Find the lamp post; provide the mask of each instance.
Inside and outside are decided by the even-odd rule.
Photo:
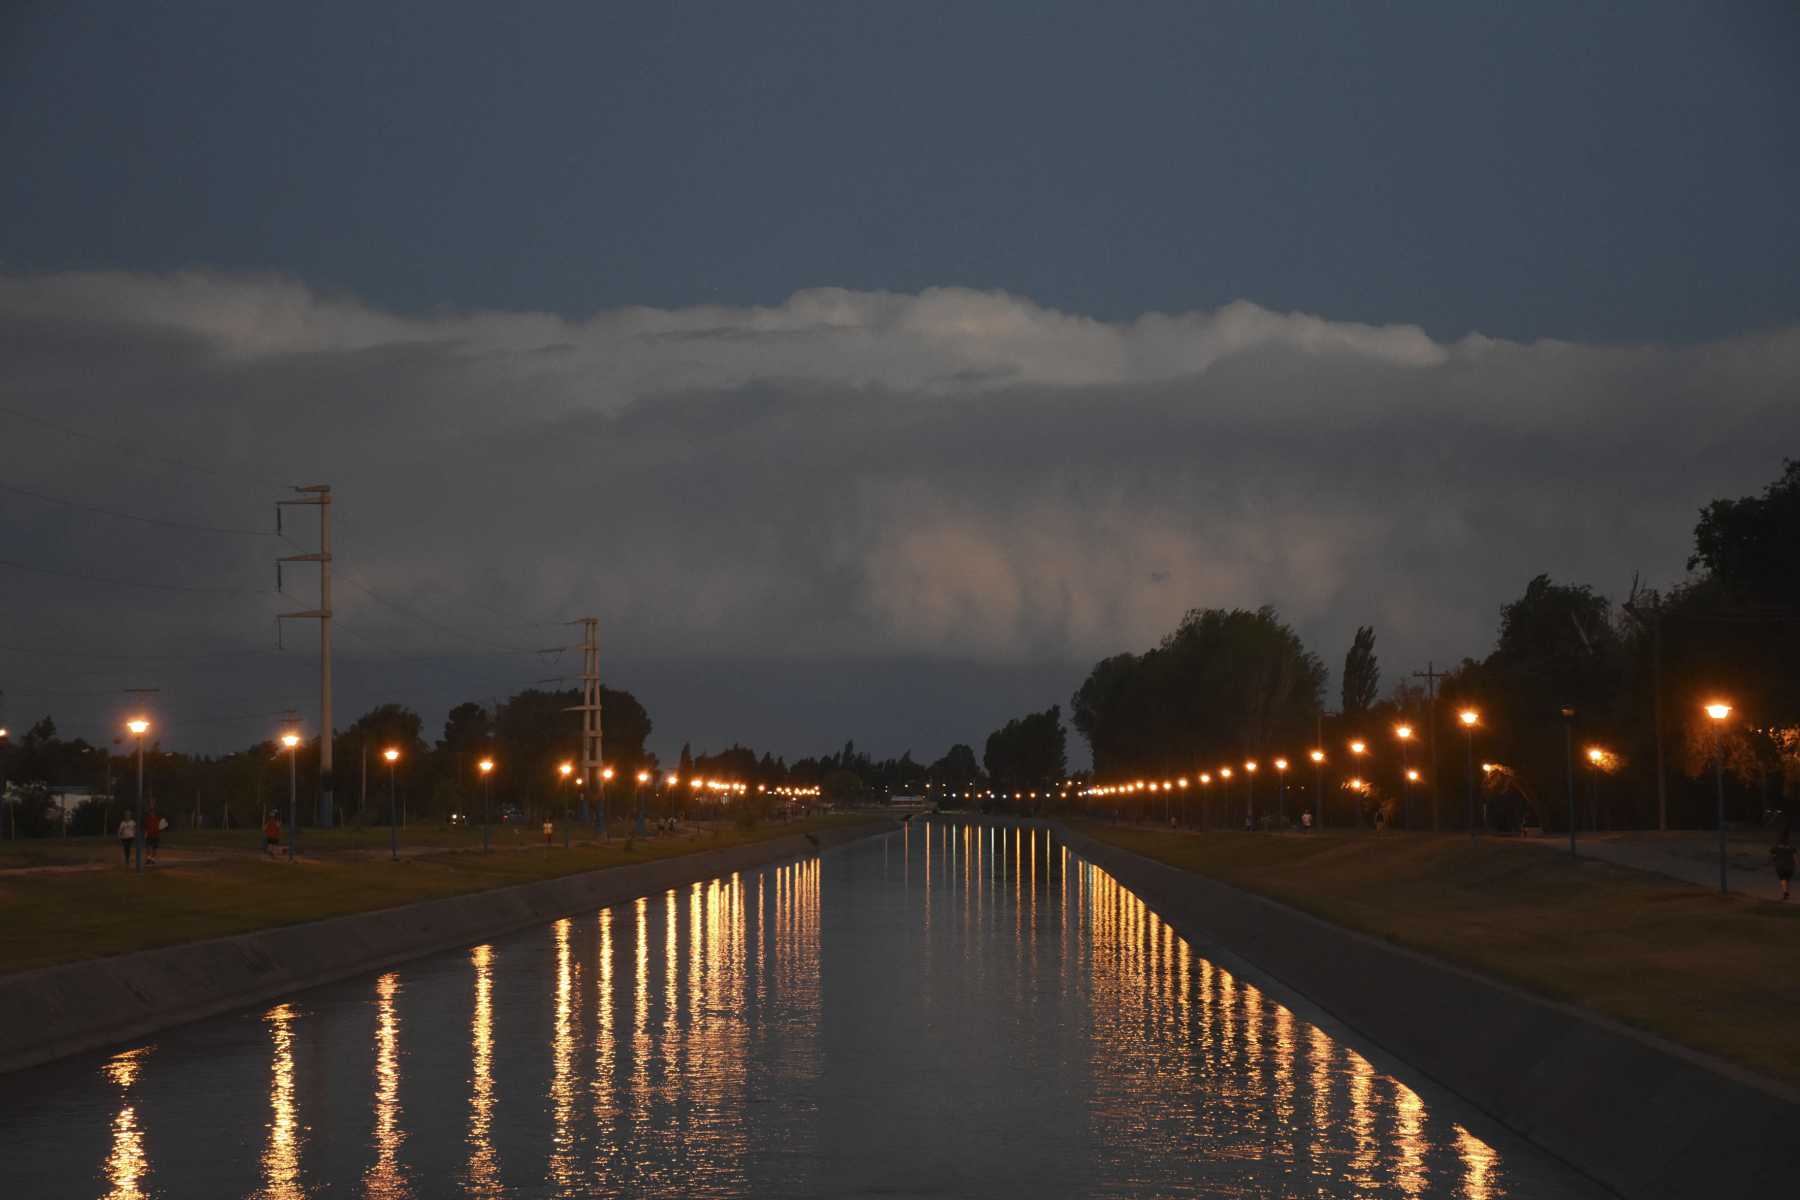
[[[1254,804],[1254,781],[1259,764],[1254,760],[1247,760],[1245,764],[1247,796],[1246,807],[1246,827],[1252,830],[1256,828]]]
[[[1474,731],[1480,720],[1479,711],[1473,708],[1463,708],[1458,715],[1458,719],[1465,729],[1467,746],[1467,820],[1471,838],[1477,836],[1475,821],[1475,771],[1472,745]]]
[[[1353,762],[1359,762],[1368,752],[1367,744],[1362,739],[1356,739],[1348,742],[1348,747],[1353,757]],[[1355,803],[1355,823],[1357,828],[1361,829],[1363,816],[1362,805],[1362,797],[1364,793],[1359,790],[1352,789],[1354,795],[1358,797]]]
[[[1285,825],[1285,775],[1289,767],[1289,761],[1284,757],[1278,757],[1273,760],[1273,764],[1277,772],[1278,785],[1277,798],[1277,809],[1278,825]]]
[[[1576,855],[1576,811],[1572,738],[1572,725],[1576,710],[1572,707],[1564,706],[1560,711],[1565,723],[1565,737],[1569,849],[1572,858]]]
[[[1721,894],[1728,893],[1727,852],[1724,799],[1723,792],[1724,722],[1732,713],[1732,705],[1721,701],[1713,701],[1705,706],[1706,715],[1712,720],[1717,734],[1715,752],[1715,770],[1720,882]]]
[[[1410,791],[1406,785],[1414,779],[1415,775],[1409,768],[1407,751],[1408,745],[1414,735],[1413,727],[1405,722],[1394,726],[1394,734],[1400,745],[1401,811],[1402,825],[1410,827],[1408,811]]]
[[[3,775],[0,775],[0,806],[4,806],[11,812],[11,806],[3,804],[6,792],[6,782]],[[9,730],[5,727],[0,725],[0,750],[9,737]],[[13,813],[11,821],[11,836],[16,839],[17,829],[16,813]],[[68,818],[66,807],[63,811],[63,829],[65,838],[68,832]],[[104,825],[104,815],[103,813],[101,830],[103,837],[106,831]]]
[[[140,717],[127,721],[127,727],[136,739],[137,775],[137,791],[134,844],[135,869],[141,873],[143,862],[146,836],[144,826],[144,736],[150,727],[148,720]]]
[[[388,765],[390,780],[390,849],[392,861],[398,862],[398,813],[396,768],[400,753],[399,749],[390,747],[382,751],[382,756]]]
[[[663,780],[664,786],[665,814],[673,818],[679,805],[679,775],[674,772],[670,772],[665,775]]]
[[[287,856],[290,862],[294,861],[297,851],[295,844],[298,838],[297,809],[297,748],[301,740],[297,733],[290,732],[281,737],[281,744],[288,750],[290,761],[290,833]]]
[[[647,831],[644,787],[651,780],[650,771],[641,769],[636,773],[637,817],[636,824],[637,836],[642,837],[646,836]]]
[[[1590,823],[1594,832],[1599,833],[1598,812],[1598,800],[1599,778],[1608,769],[1610,753],[1602,747],[1594,746],[1587,749],[1586,756],[1590,765]]]
[[[1207,822],[1210,793],[1210,786],[1212,782],[1212,774],[1203,771],[1198,777],[1203,789],[1200,802],[1200,813],[1199,828],[1204,832],[1207,828]]]
[[[482,813],[483,847],[484,854],[491,852],[489,821],[489,813],[490,777],[495,765],[491,758],[484,758],[477,763],[483,786],[483,809]]]
[[[1323,769],[1326,757],[1322,749],[1314,748],[1309,755],[1315,766],[1315,827],[1322,830],[1324,826],[1323,821]]]
[[[1222,826],[1228,829],[1230,824],[1229,811],[1230,781],[1233,774],[1232,768],[1228,766],[1222,766],[1219,770],[1218,774],[1221,784],[1222,807],[1226,814]]]
[[[604,838],[606,834],[606,785],[614,776],[614,771],[612,767],[604,767],[600,770],[597,786],[596,827]]]
[[[574,765],[570,762],[564,762],[558,766],[558,771],[564,786],[565,811],[563,824],[565,849],[569,849],[571,842],[571,831],[570,826],[572,822],[567,799],[567,786],[574,770]]]

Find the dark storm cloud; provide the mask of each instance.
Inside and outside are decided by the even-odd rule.
[[[342,713],[392,696],[427,710],[574,670],[568,656],[505,655],[567,639],[554,620],[602,614],[609,664],[651,703],[663,747],[752,735],[792,754],[858,735],[882,750],[936,755],[951,737],[976,738],[1014,709],[1059,701],[1095,657],[1152,643],[1191,606],[1276,604],[1333,661],[1357,623],[1375,623],[1389,673],[1486,650],[1498,607],[1539,570],[1619,593],[1638,569],[1657,582],[1679,577],[1698,505],[1760,487],[1800,443],[1800,331],[1674,349],[1433,340],[1414,327],[1357,325],[1251,307],[1100,323],[999,294],[936,289],[915,295],[809,291],[771,308],[620,309],[583,321],[515,312],[402,318],[277,279],[81,275],[0,280],[0,343],[17,350],[0,389],[6,407],[87,432],[82,439],[0,413],[4,482],[87,503],[208,525],[255,525],[288,483],[332,482],[340,499]],[[173,683],[190,711],[305,701],[313,669],[306,656],[133,664],[48,657],[52,651],[203,653],[268,647],[274,611],[299,604],[269,593],[279,541],[134,525],[0,493],[0,559],[244,594],[135,591],[0,571],[11,644],[40,655],[0,654],[14,687],[107,688],[150,673]],[[845,699],[883,696],[888,725]],[[734,725],[722,695],[757,711]],[[289,589],[307,597],[311,576],[296,567]],[[63,708],[19,696],[12,711]]]

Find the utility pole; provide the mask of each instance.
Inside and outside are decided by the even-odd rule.
[[[1426,673],[1412,672],[1413,676],[1427,679],[1428,692],[1428,738],[1431,763],[1432,792],[1432,827],[1434,832],[1441,831],[1440,814],[1439,777],[1436,738],[1437,727],[1435,686],[1438,680],[1444,677],[1444,673],[1436,673],[1434,661],[1429,660]]]
[[[1658,827],[1660,832],[1667,832],[1666,775],[1664,760],[1664,730],[1662,710],[1662,609],[1660,599],[1652,617],[1653,663],[1653,714],[1657,777]]]
[[[317,821],[322,829],[333,825],[333,791],[331,647],[331,567],[330,508],[332,498],[330,485],[319,484],[292,488],[307,498],[276,501],[277,533],[281,531],[281,508],[287,506],[313,506],[320,510],[319,552],[282,557],[277,560],[278,592],[281,588],[281,562],[317,562],[320,567],[320,601],[317,609],[279,614],[277,619],[317,619],[320,624],[321,699],[319,791]]]
[[[583,653],[583,682],[582,703],[571,710],[582,713],[581,776],[584,801],[586,787],[594,787],[596,797],[594,815],[596,829],[605,836],[604,791],[602,777],[602,732],[599,672],[598,617],[585,617],[578,620],[584,630]]]

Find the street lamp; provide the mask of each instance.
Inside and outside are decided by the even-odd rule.
[[[483,849],[485,854],[491,852],[489,824],[489,779],[496,763],[490,758],[483,758],[477,763],[483,786]]]
[[[1704,710],[1713,723],[1717,734],[1715,752],[1715,767],[1719,856],[1720,888],[1722,894],[1728,892],[1725,815],[1723,789],[1724,721],[1731,715],[1732,707],[1729,703],[1716,700],[1705,705]]]
[[[290,862],[294,861],[297,852],[295,844],[298,835],[297,812],[297,765],[297,748],[302,740],[297,733],[289,732],[281,736],[281,744],[287,749],[290,759],[290,833],[287,856]]]
[[[1254,802],[1254,780],[1258,765],[1255,760],[1247,760],[1245,764],[1247,796],[1246,807],[1246,828],[1255,829]]]
[[[1360,759],[1368,753],[1367,743],[1360,739],[1354,739],[1348,743],[1348,748],[1355,759]],[[1355,807],[1356,827],[1361,827],[1363,813],[1360,798]],[[1352,792],[1360,797],[1361,792],[1353,787]]]
[[[574,765],[570,762],[564,762],[557,768],[564,784],[565,816],[563,824],[565,840],[565,849],[570,848],[571,828],[570,806],[568,802],[567,785],[574,771]]]
[[[1475,774],[1472,744],[1474,730],[1480,722],[1480,712],[1472,707],[1462,709],[1458,714],[1458,719],[1465,729],[1467,737],[1467,820],[1471,837],[1476,837],[1475,816]]]
[[[149,720],[140,717],[129,720],[126,726],[136,739],[137,773],[137,793],[134,847],[136,870],[142,871],[146,835],[144,823],[144,736],[150,727]]]
[[[1278,757],[1273,760],[1273,765],[1278,773],[1277,810],[1278,824],[1285,825],[1285,775],[1289,767],[1289,761],[1284,757]]]
[[[596,825],[603,838],[606,836],[605,816],[606,800],[606,785],[614,776],[614,770],[610,767],[603,767],[599,773],[599,779],[597,786]]]
[[[1327,758],[1322,749],[1316,748],[1310,751],[1309,756],[1315,767],[1316,778],[1315,803],[1315,827],[1323,830],[1323,767]]]
[[[651,773],[647,770],[640,770],[636,773],[637,819],[637,836],[642,837],[646,835],[646,820],[644,786],[651,780]]]
[[[1413,727],[1405,722],[1395,725],[1393,732],[1400,745],[1400,772],[1404,781],[1411,782],[1416,780],[1416,773],[1409,771],[1407,747],[1414,735]],[[1410,820],[1408,815],[1409,797],[1407,790],[1403,786],[1401,798],[1401,815],[1403,824],[1409,826]]]
[[[392,861],[398,861],[398,819],[396,765],[400,755],[399,749],[391,747],[382,751],[382,756],[388,765],[390,778],[390,848]]]

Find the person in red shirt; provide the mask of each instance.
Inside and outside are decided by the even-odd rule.
[[[281,839],[281,826],[278,818],[272,812],[267,818],[263,829],[265,840],[265,853],[273,857]]]

